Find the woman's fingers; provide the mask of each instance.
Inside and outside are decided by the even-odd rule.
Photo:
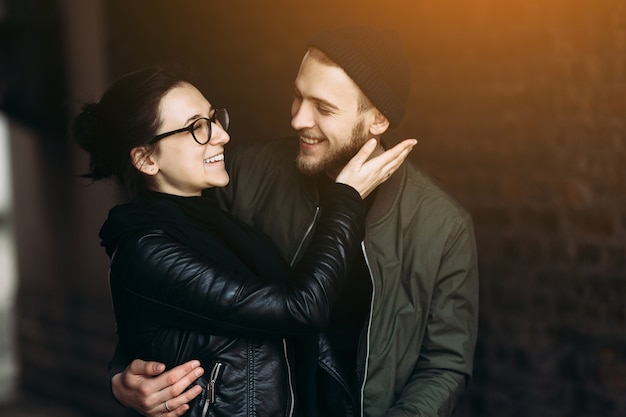
[[[182,416],[189,408],[188,403],[192,400],[202,392],[202,387],[198,385],[194,385],[193,387],[179,395],[167,400],[167,408],[164,410],[168,412],[162,414],[162,417],[169,417]]]
[[[408,139],[401,142],[381,155],[383,159],[379,162],[383,163],[382,170],[385,174],[385,180],[399,168],[406,158],[417,142],[415,139]]]
[[[406,139],[377,157],[365,162],[364,165],[371,164],[373,170],[382,169],[384,173],[386,170],[393,169],[394,171],[401,165],[417,142],[415,139]]]
[[[378,141],[373,138],[367,141],[361,148],[357,153],[349,162],[349,164],[353,164],[357,167],[361,167],[368,159],[374,151],[376,149]]]
[[[167,378],[166,385],[162,390],[162,394],[159,398],[164,398],[163,402],[167,401],[170,410],[175,411],[184,406],[202,392],[202,389],[198,384],[186,390],[194,381],[204,373],[203,368],[195,367],[191,367],[187,364],[185,364],[168,371],[168,375],[164,374]],[[181,415],[186,409],[180,414],[176,413],[171,415]]]
[[[340,172],[336,179],[337,182],[344,183],[353,187],[360,194],[362,198],[366,198],[375,188],[391,176],[398,168],[406,158],[413,147],[418,142],[414,139],[408,139],[403,141],[389,150],[383,152],[381,148],[381,152],[378,156],[370,158],[370,156],[374,151],[378,145],[376,139],[370,139]]]

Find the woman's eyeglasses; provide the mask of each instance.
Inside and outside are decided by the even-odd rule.
[[[212,133],[212,124],[215,123],[219,125],[223,130],[228,130],[230,120],[228,110],[225,108],[216,108],[214,111],[212,116],[208,118],[203,117],[196,120],[191,124],[189,126],[164,133],[155,136],[149,143],[154,143],[166,137],[183,132],[190,132],[193,138],[198,144],[203,145],[210,141]]]

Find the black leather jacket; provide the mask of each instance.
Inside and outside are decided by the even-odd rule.
[[[319,349],[308,344],[327,323],[347,269],[363,238],[364,203],[351,187],[339,185],[333,187],[318,213],[318,225],[311,244],[289,278],[273,277],[265,271],[255,271],[240,248],[227,246],[219,235],[197,227],[203,238],[203,248],[189,246],[177,230],[147,221],[145,225],[134,224],[130,227],[103,226],[103,244],[111,255],[110,282],[121,347],[132,357],[164,362],[169,368],[191,359],[199,359],[206,373],[196,381],[205,389],[191,404],[189,416],[278,416],[309,415],[307,404],[314,404],[315,399],[306,398],[316,376],[305,371],[316,366]],[[271,259],[282,259],[272,246],[257,248]],[[272,261],[277,271],[284,266]]]

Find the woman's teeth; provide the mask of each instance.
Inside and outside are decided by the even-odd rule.
[[[202,161],[206,164],[212,163],[225,160],[224,159],[224,154],[220,154],[209,158],[207,158]]]

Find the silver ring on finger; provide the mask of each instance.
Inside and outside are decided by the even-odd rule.
[[[171,412],[172,411],[169,407],[167,403],[167,401],[164,402],[165,408],[168,412]]]

